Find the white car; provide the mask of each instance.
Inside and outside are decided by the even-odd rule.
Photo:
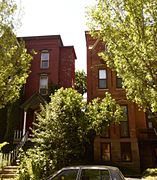
[[[116,167],[110,166],[96,165],[88,166],[83,165],[83,166],[65,167],[58,171],[54,174],[47,178],[46,180],[125,180],[124,176],[123,175],[120,170]]]

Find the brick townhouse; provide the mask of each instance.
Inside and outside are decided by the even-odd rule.
[[[55,87],[73,87],[75,79],[75,61],[76,57],[75,50],[73,46],[64,46],[60,35],[50,35],[48,36],[44,36],[24,37],[22,38],[25,42],[28,53],[32,54],[32,50],[36,52],[33,54],[33,59],[31,63],[31,72],[24,87],[24,94],[21,106],[21,112],[22,110],[21,117],[22,121],[16,129],[15,133],[14,142],[19,139],[20,131],[23,135],[33,127],[32,123],[35,119],[35,112],[38,112],[40,109],[40,104],[46,102],[50,94]]]
[[[107,92],[111,93],[112,97],[121,105],[124,111],[124,119],[118,124],[111,124],[107,131],[100,136],[96,136],[94,143],[94,161],[105,164],[112,164],[128,168],[138,172],[148,167],[157,167],[157,134],[156,132],[157,124],[149,117],[142,111],[139,110],[138,106],[134,103],[127,100],[125,95],[125,91],[122,87],[122,83],[121,78],[117,77],[115,72],[108,68],[104,62],[97,54],[99,51],[105,50],[105,46],[99,40],[95,39],[90,36],[89,32],[85,32],[87,53],[87,96],[88,102],[97,97],[104,97],[104,93]]]

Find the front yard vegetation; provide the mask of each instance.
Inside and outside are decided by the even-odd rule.
[[[89,161],[92,157],[87,156],[88,151],[89,153],[89,148],[92,148],[92,144],[95,136],[99,134],[113,122],[118,122],[122,117],[122,110],[120,106],[112,99],[111,95],[107,93],[103,99],[94,99],[91,103],[87,104],[87,102],[83,101],[83,96],[75,90],[71,88],[65,89],[61,88],[53,95],[51,95],[51,101],[46,106],[42,106],[41,111],[37,116],[37,121],[34,125],[32,141],[34,143],[34,147],[26,152],[21,153],[19,170],[18,177],[19,180],[36,179],[40,179],[44,178],[48,176],[55,170],[67,165],[78,164]]]

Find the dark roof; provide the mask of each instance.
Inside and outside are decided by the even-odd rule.
[[[45,104],[46,102],[44,98],[37,92],[35,93],[21,105],[21,108],[25,109],[27,112],[28,108],[34,109],[40,106],[40,104]]]

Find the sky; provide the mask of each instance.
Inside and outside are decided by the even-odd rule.
[[[86,7],[94,4],[96,0],[16,0],[18,7],[22,8],[20,15],[21,26],[17,31],[17,36],[23,37],[24,36],[29,36],[52,35],[61,35],[62,41],[65,46],[69,46],[73,45],[74,46],[77,58],[76,63],[76,69],[82,70],[82,69],[86,71],[86,50],[85,35],[85,31],[89,29],[86,25],[87,20],[86,17]]]

